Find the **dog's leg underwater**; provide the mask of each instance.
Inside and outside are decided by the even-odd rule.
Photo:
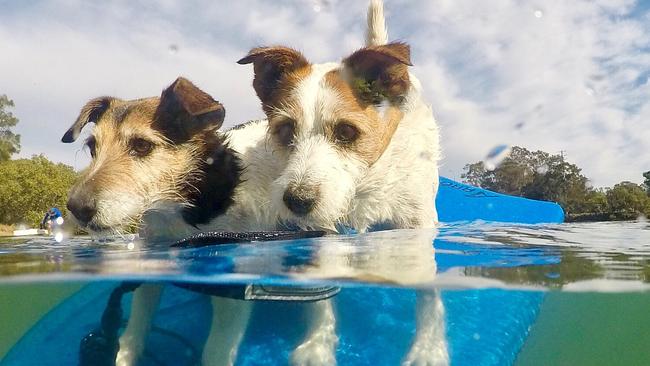
[[[158,308],[162,292],[163,286],[159,284],[143,284],[133,292],[133,296],[129,321],[126,329],[119,340],[120,348],[117,355],[116,362],[116,366],[127,366],[134,365],[143,352],[147,336],[150,332],[155,312]]]
[[[213,316],[209,335],[205,344],[202,357],[202,365],[207,366],[229,366],[233,365],[236,359],[238,348],[248,324],[253,306],[253,302],[213,296],[212,301]]]
[[[444,311],[444,306],[441,299],[439,290],[426,291],[424,290],[417,291],[416,324],[416,333],[409,352],[403,362],[404,366],[426,365],[433,366],[444,366],[449,365],[449,358],[445,332]]]
[[[290,364],[296,366],[301,365],[317,366],[336,365],[335,352],[338,341],[335,328],[336,324],[332,301],[329,299],[305,304],[307,313],[307,323],[309,327],[307,331],[307,338],[293,352],[290,359]]]

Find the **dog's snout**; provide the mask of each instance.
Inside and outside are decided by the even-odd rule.
[[[296,215],[303,216],[312,211],[317,201],[319,193],[318,188],[300,187],[294,187],[296,188],[288,187],[283,194],[283,200],[286,206]]]
[[[78,192],[69,197],[66,207],[83,226],[87,225],[93,218],[97,211],[96,201],[92,195],[87,192]]]

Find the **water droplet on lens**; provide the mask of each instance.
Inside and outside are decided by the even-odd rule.
[[[473,334],[473,339],[476,340],[480,340],[481,337],[480,334],[476,333]]]
[[[58,243],[62,242],[63,238],[63,233],[59,232],[57,232],[54,237],[55,241]]]
[[[331,5],[330,0],[313,0],[312,2],[313,4],[312,9],[317,13],[328,9]]]
[[[176,44],[170,44],[168,49],[171,55],[172,54],[176,54],[178,52],[179,48]]]
[[[208,157],[206,160],[206,164],[208,165],[212,165],[214,163],[214,159],[212,157]]]
[[[511,151],[511,147],[505,144],[501,144],[491,149],[484,160],[484,165],[486,170],[490,171],[495,169],[502,163],[504,159],[508,157]]]
[[[540,9],[534,11],[534,16],[537,18],[542,18],[544,14],[543,13]]]

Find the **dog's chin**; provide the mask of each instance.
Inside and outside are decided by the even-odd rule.
[[[93,237],[103,238],[116,235],[120,235],[128,231],[129,228],[124,226],[124,222],[133,222],[133,219],[129,217],[125,218],[120,222],[110,223],[96,220],[96,219],[91,220],[89,223],[85,224],[80,223],[72,214],[70,220],[79,228],[84,231],[85,231]]]
[[[335,225],[321,225],[317,223],[312,222],[308,222],[304,220],[290,219],[282,220],[278,225],[278,229],[280,230],[301,231],[299,230],[308,231],[323,231],[329,234],[334,234],[338,233]]]
[[[324,231],[331,234],[339,233],[338,223],[341,221],[338,217],[333,216],[328,219],[318,215],[318,213],[301,216],[295,215],[285,208],[283,214],[281,215],[279,227],[282,229],[291,230],[311,230]]]
[[[112,227],[92,222],[91,222],[85,226],[84,229],[95,234],[108,234],[113,231]]]
[[[89,233],[93,237],[103,238],[113,236],[122,236],[126,231],[127,233],[127,228],[120,226],[109,226],[92,222],[81,228]]]

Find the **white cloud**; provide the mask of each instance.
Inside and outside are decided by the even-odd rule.
[[[456,1],[423,2],[415,7],[406,7],[405,18],[414,19],[414,32],[406,37],[416,45],[416,51],[426,59],[423,74],[433,76],[424,82],[430,92],[432,102],[442,122],[446,145],[447,169],[455,171],[465,162],[479,160],[494,145],[504,143],[555,152],[566,151],[570,160],[579,164],[596,185],[609,185],[624,179],[639,181],[641,171],[650,169],[650,154],[645,149],[650,121],[640,117],[650,103],[650,93],[647,87],[637,85],[638,78],[648,75],[650,69],[648,33],[650,29],[634,11],[634,1],[543,1],[489,1],[488,2]]]
[[[641,171],[650,169],[650,154],[646,151],[650,138],[650,17],[638,10],[633,0],[570,1],[458,0],[386,1],[390,38],[408,41],[413,47],[414,72],[422,82],[441,123],[446,160],[441,173],[457,177],[465,163],[480,160],[493,146],[504,143],[555,152],[562,150],[592,178],[595,185],[610,185],[624,179],[639,181]],[[104,94],[127,98],[156,95],[179,75],[187,76],[226,105],[229,124],[261,116],[259,104],[250,85],[252,70],[234,63],[252,47],[267,44],[286,44],[301,50],[313,61],[338,60],[362,44],[366,0],[342,1],[291,0],[277,1],[245,0],[234,2],[187,1],[94,3],[77,1],[13,3],[0,14],[0,89],[16,101],[15,113],[21,120],[18,130],[23,136],[23,157],[42,152],[56,160],[82,167],[88,160],[75,153],[80,147],[61,144],[59,139],[87,99]]]

